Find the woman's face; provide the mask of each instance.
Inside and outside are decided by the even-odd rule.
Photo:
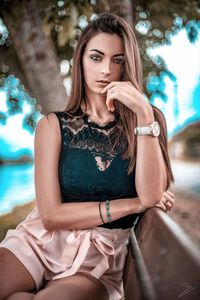
[[[100,93],[103,88],[109,83],[113,81],[119,81],[122,75],[124,62],[124,53],[122,39],[116,34],[111,34],[101,32],[103,33],[98,33],[89,40],[86,46],[83,56],[83,71],[85,83],[86,95],[88,91],[95,93]]]

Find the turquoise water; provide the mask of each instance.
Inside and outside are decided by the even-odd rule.
[[[27,203],[31,201],[35,198],[34,179],[34,163],[27,163],[23,164],[1,165],[0,168],[0,216],[11,211],[13,207],[17,205],[21,205]]]

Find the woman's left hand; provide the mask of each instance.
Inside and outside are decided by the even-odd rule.
[[[106,104],[108,108],[108,110],[113,111],[115,110],[113,100],[118,100],[130,109],[136,113],[140,111],[142,107],[146,106],[144,105],[150,106],[148,102],[145,99],[144,95],[137,90],[130,81],[114,81],[110,83],[101,91],[101,95],[107,93],[106,100]]]
[[[160,202],[155,205],[155,206],[160,208],[165,211],[170,210],[171,210],[173,206],[175,201],[175,197],[174,193],[170,192],[172,191],[166,190],[168,191],[163,192],[162,197]]]

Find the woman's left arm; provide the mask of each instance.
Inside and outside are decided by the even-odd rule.
[[[136,168],[136,187],[138,195],[143,205],[148,208],[154,206],[159,203],[163,193],[166,189],[167,185],[167,177],[165,164],[159,142],[158,137],[155,137],[147,135],[136,135],[137,141]],[[144,96],[135,88],[131,82],[119,81],[113,81],[104,88],[101,92],[102,94],[106,93],[106,103],[109,110],[114,112],[114,100],[118,100],[125,105],[135,113],[137,117],[137,126],[140,127],[147,126],[155,121],[152,107],[146,100]],[[162,126],[160,130],[164,130]]]
[[[155,206],[159,202],[162,197],[162,193],[166,190],[167,182],[166,168],[163,157],[158,138],[150,135],[137,135],[136,138],[137,138],[136,169],[136,188],[140,199],[144,206],[149,207]],[[152,106],[144,100],[144,102],[141,106],[136,112],[137,118],[137,126],[141,127],[146,126],[150,124],[155,121]],[[160,130],[164,130],[162,126]]]

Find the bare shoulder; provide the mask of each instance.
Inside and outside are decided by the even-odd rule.
[[[38,122],[36,127],[35,136],[36,140],[39,139],[39,140],[42,139],[46,140],[49,139],[53,139],[59,141],[60,141],[60,134],[59,122],[57,117],[55,113],[52,112],[42,117]]]
[[[38,121],[36,129],[36,132],[40,131],[45,132],[49,131],[53,132],[55,131],[59,131],[59,122],[57,117],[55,113],[52,112],[44,116]]]
[[[59,128],[59,124],[58,119],[55,113],[52,112],[44,116],[39,120],[37,124],[37,128],[36,129],[40,128],[42,129],[55,128]]]

